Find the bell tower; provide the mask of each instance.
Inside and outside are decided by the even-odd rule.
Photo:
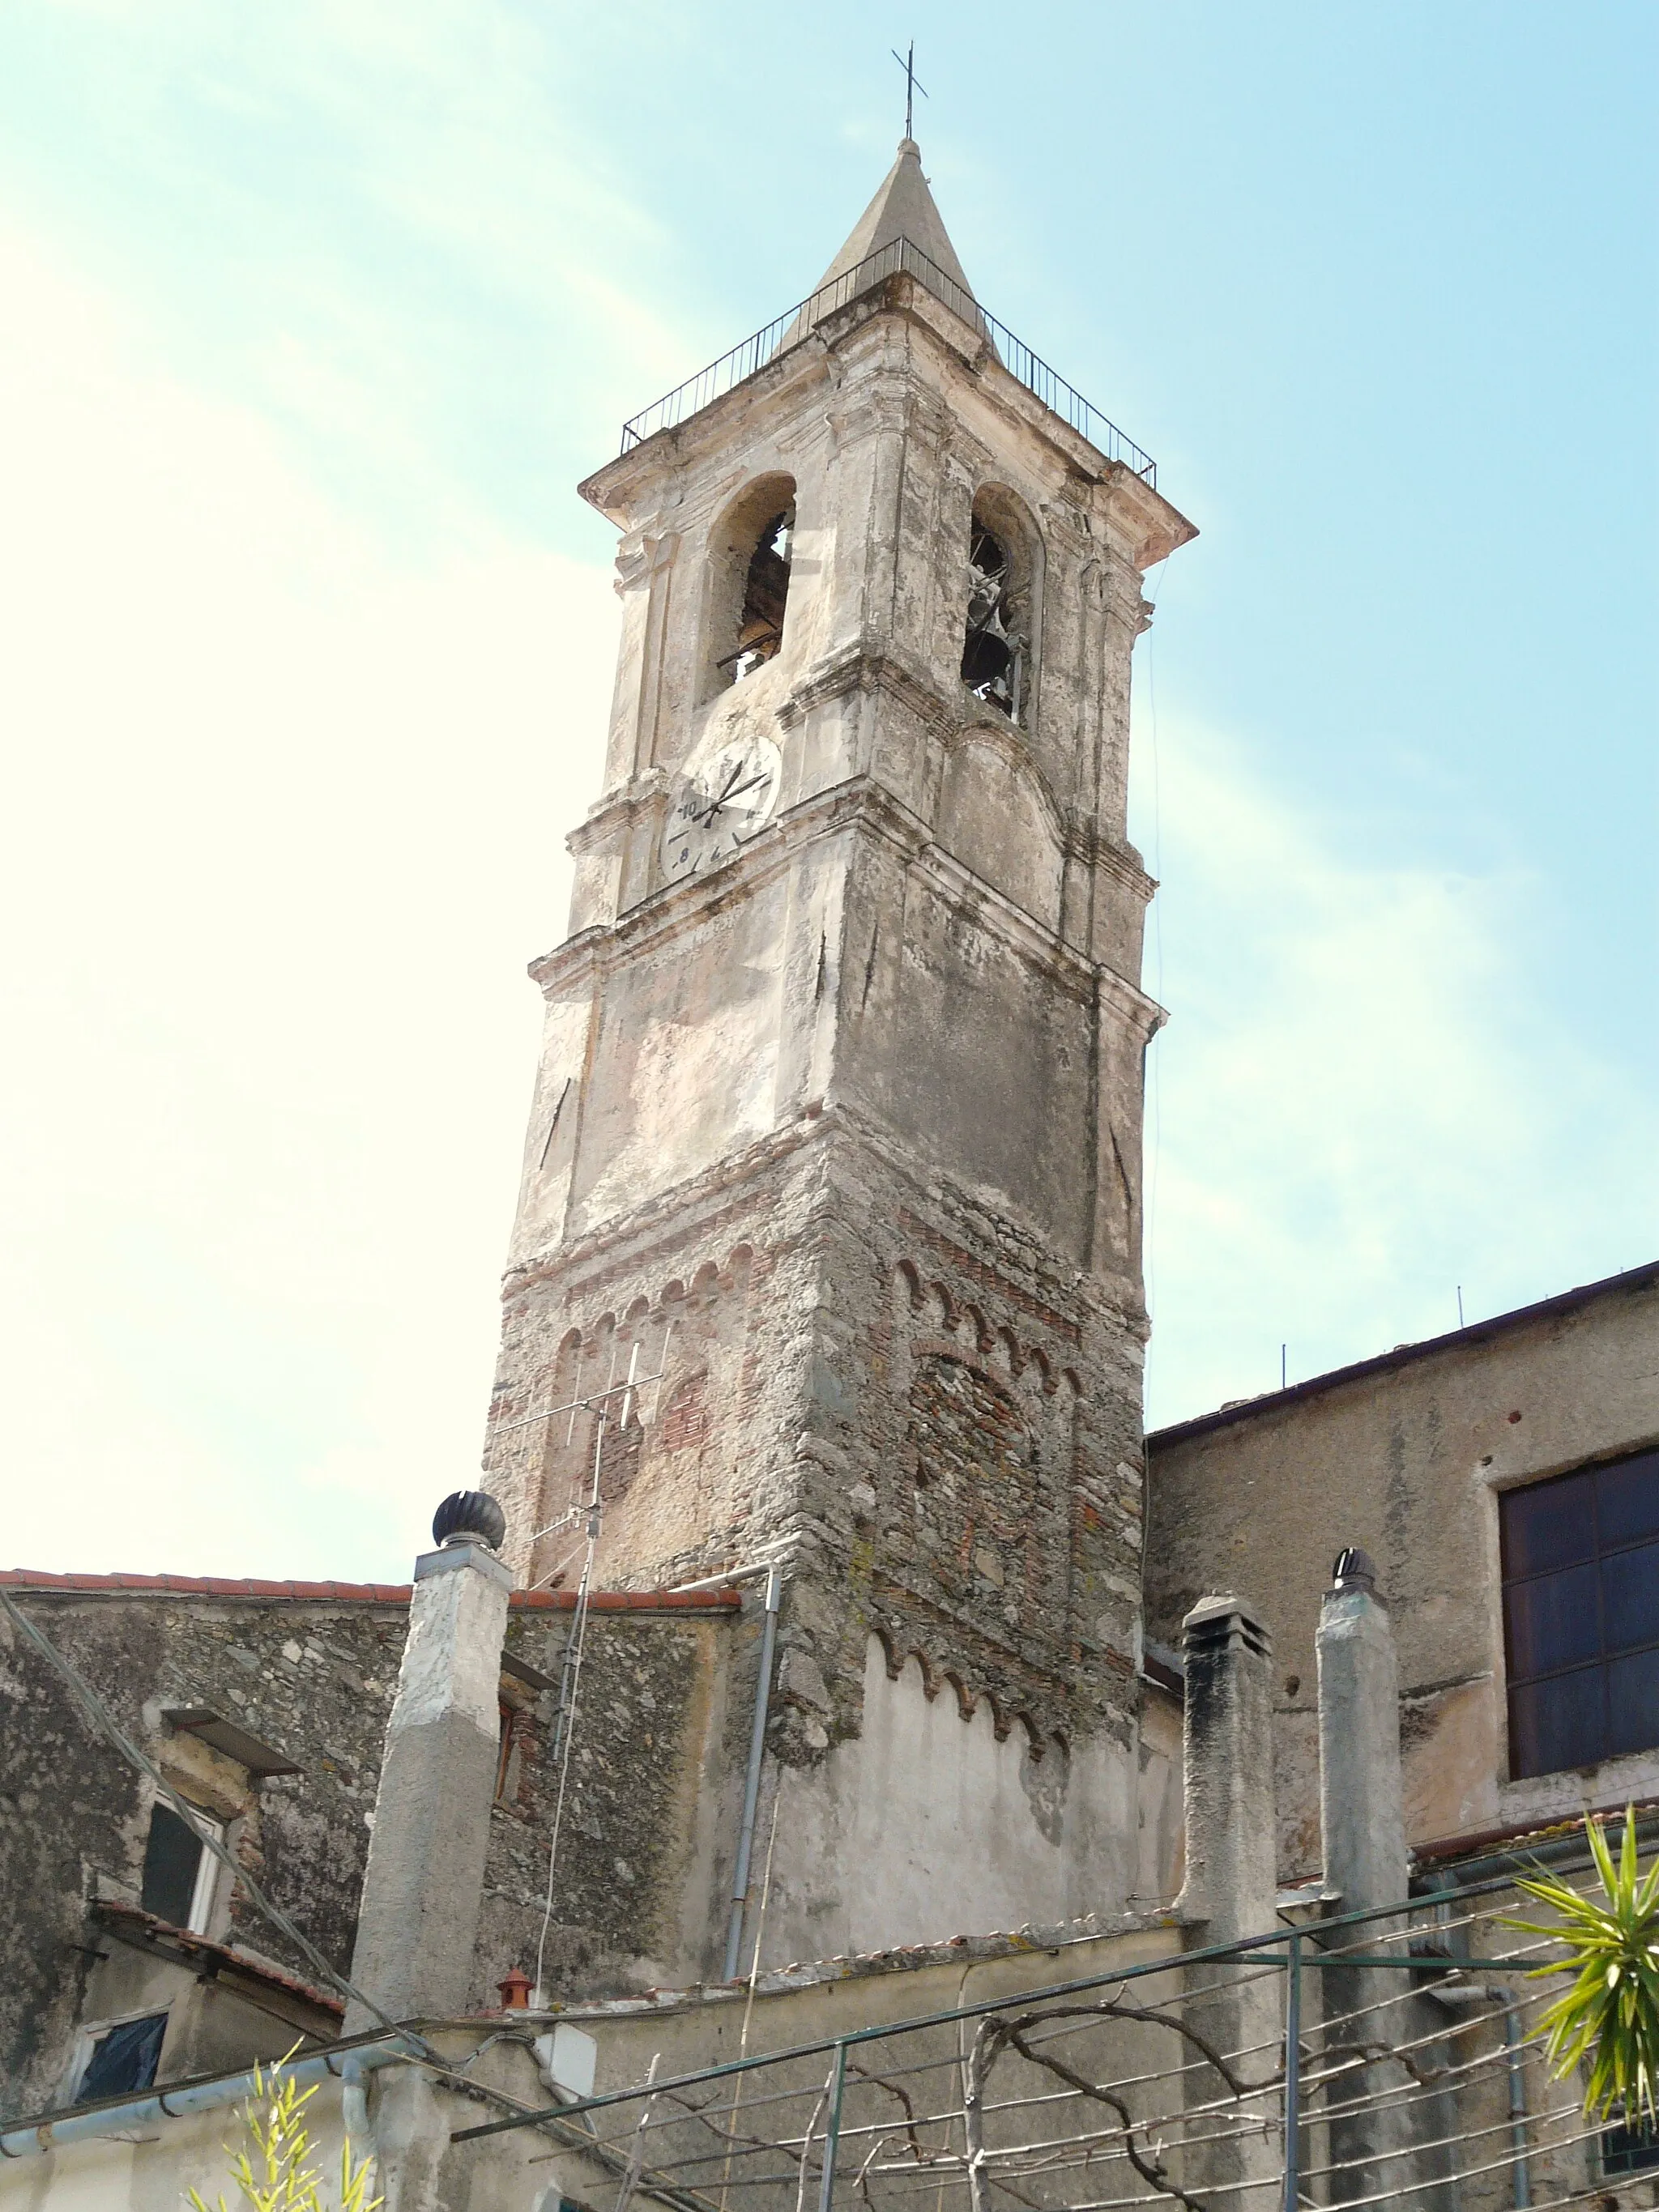
[[[602,1438],[599,1582],[659,1586],[773,1558],[787,1573],[769,1747],[782,1790],[777,1875],[788,1959],[1109,1909],[1133,1887],[1142,1491],[1141,1058],[1161,1016],[1138,983],[1148,878],[1125,835],[1131,647],[1147,619],[1140,578],[1194,531],[1155,489],[1151,465],[979,307],[908,141],[812,298],[638,421],[582,494],[617,526],[623,623],[602,793],[570,840],[577,870],[569,936],[533,967],[547,1018],[508,1270],[488,1484],[507,1505],[519,1581],[556,1579],[582,1537],[578,1501],[597,1443],[590,1419],[538,1415],[637,1368],[662,1377]]]

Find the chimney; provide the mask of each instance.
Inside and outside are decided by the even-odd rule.
[[[469,2001],[499,1745],[499,1681],[512,1576],[497,1554],[507,1525],[500,1504],[483,1492],[457,1492],[444,1501],[432,1523],[436,1548],[416,1561],[407,1640],[386,1736],[359,1914],[351,1979],[394,2019],[458,2014]],[[346,2015],[346,2033],[360,2033],[374,2024],[364,2008],[354,2005]]]
[[[1189,1949],[1203,1949],[1273,1933],[1276,1928],[1276,1832],[1271,1711],[1272,1642],[1246,1601],[1231,1595],[1206,1597],[1182,1622],[1186,1690],[1183,1729],[1186,1882],[1176,1903]],[[1244,2054],[1233,2070],[1252,2084],[1271,2079],[1277,2063],[1280,2029],[1279,1978],[1249,1963],[1194,1963],[1186,1970],[1187,2018],[1216,2050]],[[1183,2179],[1206,2191],[1224,2192],[1233,2212],[1266,2212],[1275,2198],[1280,2155],[1265,2125],[1273,2110],[1270,2100],[1242,2106],[1246,2125],[1235,2131],[1205,2124],[1184,2155]],[[1185,2100],[1195,2108],[1212,2108],[1230,2095],[1230,2087],[1188,2049],[1182,2079]]]
[[[1393,1903],[1407,1895],[1408,1864],[1404,1833],[1397,1667],[1387,1604],[1378,1590],[1376,1565],[1364,1552],[1351,1547],[1338,1554],[1331,1587],[1323,1596],[1316,1641],[1321,1771],[1321,1814],[1327,1887],[1340,1892],[1343,1912]]]
[[[1203,1923],[1195,1941],[1205,1948],[1269,1933],[1275,1923],[1276,1862],[1271,1714],[1271,1641],[1245,1601],[1234,1595],[1205,1598],[1182,1623],[1186,1682],[1183,1729],[1186,1880],[1176,1908],[1188,1920]]]
[[[1321,1771],[1320,1797],[1326,1888],[1339,1894],[1333,1911],[1343,1914],[1405,1901],[1410,1865],[1404,1831],[1396,1657],[1389,1611],[1372,1559],[1352,1547],[1339,1553],[1322,1603],[1316,1644]],[[1419,2086],[1406,2066],[1386,2057],[1356,2069],[1326,2096],[1332,2162],[1342,2170],[1330,2177],[1331,2203],[1409,2197],[1429,2207],[1439,2202],[1432,2185],[1445,2172],[1445,2156],[1415,2148],[1453,2131],[1451,2101]],[[1317,1978],[1330,2041],[1350,2048],[1416,2045],[1419,2060],[1433,2065],[1436,2052],[1425,2040],[1445,2021],[1413,1989],[1413,1976],[1394,1970],[1333,1965]],[[1330,1955],[1338,1959],[1343,1944],[1365,1954],[1407,1956],[1404,1913],[1332,1934]]]

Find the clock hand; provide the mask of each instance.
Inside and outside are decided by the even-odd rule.
[[[714,816],[725,803],[738,777],[742,775],[744,763],[740,759],[733,768],[725,786],[706,810],[696,817],[707,824],[711,823]]]
[[[730,804],[738,798],[758,785],[765,783],[769,779],[767,771],[763,770],[750,778],[747,782],[728,788],[715,811]]]

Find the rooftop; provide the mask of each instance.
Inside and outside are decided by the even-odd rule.
[[[674,428],[806,340],[823,320],[895,276],[907,276],[985,338],[990,356],[1111,463],[1121,464],[1155,489],[1157,465],[1137,445],[979,303],[962,267],[921,169],[919,147],[908,137],[901,142],[895,162],[813,292],[625,423],[620,449],[624,453],[660,432]]]
[[[286,1581],[161,1574],[55,1572],[20,1568],[0,1571],[0,1587],[43,1595],[71,1597],[180,1595],[271,1602],[344,1602],[408,1606],[412,1586],[325,1581]],[[742,1593],[733,1586],[708,1589],[592,1592],[587,1601],[592,1611],[655,1613],[730,1613],[740,1607]],[[571,1612],[576,1605],[575,1592],[562,1590],[514,1590],[508,1603],[514,1611]]]
[[[1121,464],[1155,490],[1157,465],[1146,453],[976,301],[908,237],[898,237],[824,284],[623,424],[620,450],[625,454],[655,434],[679,426],[810,337],[816,326],[852,301],[902,275],[912,277],[960,319],[981,331],[992,356],[1040,401],[1111,463]]]
[[[1387,1353],[1330,1370],[1279,1391],[1265,1393],[1149,1433],[1146,1441],[1151,1451],[1212,1431],[1278,1413],[1287,1407],[1359,1379],[1383,1374],[1575,1311],[1609,1295],[1644,1290],[1659,1282],[1659,1260],[1436,1337],[1396,1346]]]

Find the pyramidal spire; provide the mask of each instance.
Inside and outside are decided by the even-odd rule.
[[[906,238],[971,299],[974,295],[948,235],[921,165],[920,147],[908,137],[900,142],[896,161],[816,289],[821,290],[900,237]],[[917,272],[926,283],[926,272]]]

